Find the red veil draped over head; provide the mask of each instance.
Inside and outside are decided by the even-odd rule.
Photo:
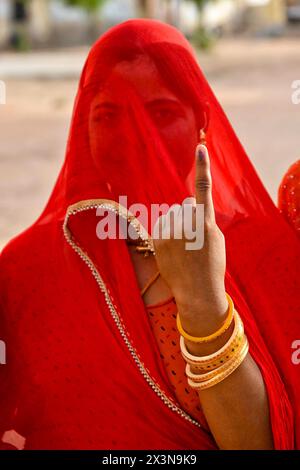
[[[140,293],[126,244],[123,239],[97,239],[95,227],[99,219],[95,209],[100,206],[127,218],[126,210],[117,204],[120,195],[127,195],[129,205],[142,202],[148,209],[152,203],[181,203],[186,196],[193,194],[194,155],[196,136],[191,134],[192,150],[189,140],[167,132],[170,114],[149,110],[140,91],[154,90],[159,80],[164,90],[194,111],[197,131],[205,126],[212,167],[214,201],[219,225],[225,235],[227,248],[226,288],[232,297],[244,322],[252,356],[260,368],[267,388],[274,441],[276,449],[288,449],[300,446],[299,368],[293,345],[300,336],[300,241],[272,203],[198,65],[192,47],[178,30],[159,21],[141,19],[127,21],[109,30],[92,47],[83,70],[75,103],[64,164],[45,210],[33,226],[8,244],[1,256],[1,336],[7,346],[7,365],[1,366],[0,417],[0,433],[13,430],[26,439],[25,448],[108,449],[217,449],[212,435],[182,409],[168,380]],[[182,120],[181,110],[175,107],[176,119]],[[132,80],[132,69],[138,76]]]

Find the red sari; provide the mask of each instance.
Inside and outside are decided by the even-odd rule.
[[[300,334],[300,247],[298,238],[282,217],[270,199],[200,69],[191,46],[175,28],[157,21],[140,19],[127,21],[111,29],[98,40],[91,50],[83,70],[76,98],[64,163],[47,206],[34,225],[9,243],[1,254],[1,337],[7,344],[7,366],[1,366],[0,415],[0,432],[14,430],[26,439],[25,449],[217,449],[213,437],[205,427],[180,407],[170,383],[139,290],[125,240],[97,239],[95,229],[98,219],[95,208],[104,205],[113,210],[120,195],[128,195],[128,205],[138,201],[149,208],[151,203],[181,203],[186,196],[193,194],[194,155],[180,155],[171,152],[133,87],[125,79],[121,95],[127,102],[126,116],[117,129],[121,132],[112,146],[109,132],[94,132],[90,125],[94,99],[115,65],[138,55],[147,56],[157,69],[164,83],[182,100],[192,104],[199,126],[203,125],[203,109],[209,110],[207,142],[211,157],[214,188],[214,200],[219,225],[225,235],[227,248],[226,286],[244,322],[252,356],[260,368],[267,389],[275,448],[282,449],[300,448],[300,403],[296,393],[300,390],[300,373],[291,360],[291,344]],[[95,157],[90,150],[95,139],[100,141],[103,150]]]

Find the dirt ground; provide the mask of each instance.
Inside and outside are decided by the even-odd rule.
[[[2,54],[0,66],[0,80],[5,81],[7,92],[7,104],[0,106],[0,247],[35,220],[44,206],[50,193],[63,160],[70,119],[79,75],[87,50],[81,49],[24,54]],[[277,188],[282,176],[292,162],[300,158],[300,105],[291,104],[292,82],[300,79],[300,39],[287,38],[268,40],[222,40],[210,54],[200,54],[199,60],[214,90],[230,119],[232,124],[270,194],[276,202]]]

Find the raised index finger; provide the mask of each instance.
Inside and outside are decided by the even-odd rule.
[[[195,186],[195,195],[197,204],[204,204],[204,212],[205,220],[210,221],[215,221],[215,214],[212,196],[212,181],[210,169],[210,161],[207,148],[204,144],[199,144],[196,148],[196,163]]]

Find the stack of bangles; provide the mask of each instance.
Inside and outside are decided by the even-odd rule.
[[[197,390],[203,390],[211,387],[219,383],[225,379],[239,367],[245,358],[248,352],[249,346],[247,338],[244,332],[243,322],[234,307],[233,301],[230,296],[226,293],[229,305],[228,314],[224,323],[218,331],[206,337],[193,337],[183,330],[180,320],[179,314],[177,314],[177,327],[180,334],[180,346],[182,355],[186,363],[186,372],[188,384],[193,388]],[[203,356],[196,356],[189,353],[186,347],[184,339],[197,343],[208,343],[213,341],[218,338],[228,330],[234,321],[234,328],[232,334],[226,344],[220,349],[211,355]],[[194,373],[191,372],[191,365],[193,369]]]

